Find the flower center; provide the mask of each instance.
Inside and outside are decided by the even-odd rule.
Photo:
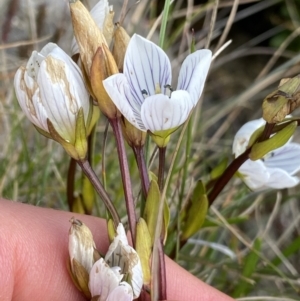
[[[170,84],[166,84],[165,86],[164,84],[164,87],[166,90],[165,96],[166,94],[170,99],[171,97],[171,95],[174,90]],[[144,90],[140,90],[143,96],[145,100],[149,95],[148,91],[146,89],[142,89]],[[161,94],[161,89],[159,85],[160,84],[156,84],[155,90],[155,94]]]
[[[171,95],[174,90],[173,89],[171,85],[169,84],[167,84],[163,87],[166,88],[166,94],[170,99],[171,97]]]

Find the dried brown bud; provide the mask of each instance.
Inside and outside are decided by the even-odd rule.
[[[112,101],[108,95],[103,85],[102,81],[108,77],[114,74],[119,73],[116,63],[112,55],[107,46],[104,44],[100,47],[99,47],[94,57],[92,64],[90,76],[92,89],[101,111],[109,118],[113,119],[121,116],[121,114]]]
[[[92,17],[88,11],[82,3],[78,0],[73,0],[75,1],[70,2],[70,7],[72,22],[74,30],[74,34],[79,47],[81,60],[87,75],[89,76],[92,63],[95,54],[99,46],[103,45],[107,45],[106,41],[101,31]]]
[[[269,123],[277,123],[283,121],[287,115],[291,114],[294,110],[300,106],[300,74],[295,77],[290,79],[283,79],[280,83],[278,89],[270,94],[264,99],[262,107],[263,109],[263,118]]]
[[[130,37],[122,26],[118,24],[116,24],[116,29],[114,33],[114,44],[112,52],[114,57],[117,64],[117,66],[120,72],[123,72],[124,57],[125,57],[126,50],[130,40]]]
[[[112,40],[114,28],[114,21],[113,23],[114,13],[113,8],[111,5],[109,8],[109,12],[106,14],[103,25],[103,34],[106,40],[108,46],[110,45]]]
[[[134,126],[133,126],[123,115],[121,124],[122,126],[123,135],[130,147],[141,147],[144,145],[147,133],[138,129]]]

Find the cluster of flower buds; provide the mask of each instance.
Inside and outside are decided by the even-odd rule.
[[[106,255],[103,259],[96,249],[92,234],[88,227],[79,220],[71,218],[71,227],[69,233],[69,244],[70,270],[72,278],[77,287],[84,293],[87,298],[97,301],[103,301],[107,300],[112,301],[130,301],[139,297],[143,283],[143,274],[140,259],[136,251],[129,245],[123,225],[119,224],[117,228],[117,232],[110,245]]]
[[[206,49],[197,51],[187,57],[182,66],[179,76],[177,90],[173,91],[171,84],[171,64],[165,52],[153,43],[136,34],[130,39],[124,29],[118,24],[114,33],[114,44],[112,54],[108,47],[111,40],[111,35],[107,40],[107,27],[111,28],[111,20],[112,10],[106,1],[102,1],[89,14],[80,1],[74,1],[70,6],[75,37],[79,46],[80,58],[91,89],[91,93],[97,100],[101,111],[110,119],[124,116],[123,123],[124,135],[130,145],[140,146],[144,143],[145,135],[139,132],[149,132],[160,147],[164,147],[168,141],[170,134],[186,121],[201,95],[211,61],[211,51]],[[101,21],[97,20],[97,14],[102,16]],[[134,128],[127,123],[133,124]],[[77,49],[74,45],[73,49]]]

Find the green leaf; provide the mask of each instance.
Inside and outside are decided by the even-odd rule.
[[[202,226],[204,222],[207,213],[208,207],[209,202],[206,194],[205,193],[205,188],[202,182],[200,180],[194,190],[193,195],[191,199],[191,204],[189,207],[183,223],[181,240],[184,241],[186,240],[196,233]]]
[[[152,241],[152,245],[153,244],[155,235],[155,231],[157,223],[157,220],[159,208],[160,199],[161,197],[158,185],[156,181],[152,180],[150,184],[150,185],[145,206],[144,214],[144,218],[147,224]]]
[[[210,174],[211,180],[214,180],[218,178],[222,175],[226,168],[228,164],[228,158],[224,158],[215,168],[214,167]]]
[[[297,127],[297,121],[294,121],[289,124],[270,138],[268,140],[254,144],[252,148],[250,155],[249,153],[249,158],[254,161],[262,158],[267,154],[276,149],[282,146],[288,142],[288,141],[294,133]]]
[[[151,281],[151,273],[150,266],[152,251],[152,240],[146,223],[144,219],[140,218],[137,224],[136,231],[136,251],[138,254],[141,262],[143,274],[143,282],[145,285],[149,285]]]
[[[152,239],[152,244],[154,241],[155,231],[157,224],[158,220],[157,222],[160,200],[161,202],[161,196],[157,182],[155,180],[151,180],[149,189],[145,206],[143,218],[144,218],[148,226],[149,231]],[[166,201],[164,203],[163,214],[163,218],[162,237],[165,241],[167,238],[167,233],[168,227],[170,220],[170,214],[169,207]]]
[[[258,252],[260,252],[261,248],[261,242],[260,238],[258,238],[254,241],[253,246],[253,248],[250,252],[245,258],[244,265],[242,273],[245,279],[241,279],[233,294],[233,298],[234,296],[235,298],[247,295],[253,284],[252,284],[248,281],[246,281],[247,278],[251,278],[252,274],[256,271],[257,265],[258,262],[260,257],[258,256]]]
[[[298,237],[290,243],[282,252],[282,253],[285,257],[289,257],[289,256],[294,254],[298,252],[300,249],[300,237]],[[277,257],[272,260],[272,263],[277,266],[278,265],[282,262],[280,258],[278,257]]]

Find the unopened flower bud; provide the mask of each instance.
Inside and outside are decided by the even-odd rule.
[[[112,40],[114,28],[114,24],[113,20],[114,16],[113,5],[109,6],[108,12],[106,13],[103,25],[103,34],[106,40],[108,46],[110,45]]]
[[[91,68],[90,77],[92,90],[98,102],[99,107],[102,112],[109,118],[113,119],[121,116],[121,114],[107,93],[103,85],[102,81],[110,76],[119,72],[115,61],[112,55],[107,46],[104,44],[98,48],[93,60]]]
[[[142,131],[137,128],[134,126],[133,126],[123,115],[121,124],[122,126],[123,135],[130,147],[143,147],[147,134],[147,132]]]
[[[77,287],[89,298],[91,297],[90,292],[88,286],[89,278],[89,274],[95,261],[99,258],[99,254],[96,250],[95,245],[92,234],[88,227],[79,220],[73,217],[70,221],[72,225],[69,231],[69,251],[71,276]]]
[[[70,0],[70,7],[72,22],[74,30],[74,34],[79,47],[80,57],[86,73],[89,77],[92,63],[95,54],[99,46],[103,45],[107,45],[106,41],[101,31],[97,25],[95,21],[90,14],[83,4],[78,0]]]
[[[47,137],[59,142],[72,157],[77,160],[85,158],[87,150],[86,131],[89,126],[92,114],[92,108],[88,93],[83,80],[82,74],[79,68],[65,52],[54,43],[49,43],[40,52],[34,51],[25,67],[20,67],[16,73],[14,80],[15,91],[20,105],[23,111],[29,119],[36,127],[38,131]]]
[[[114,45],[112,51],[112,53],[115,59],[118,68],[120,72],[123,72],[124,59],[127,47],[129,43],[130,39],[130,37],[125,30],[120,24],[116,24],[116,28],[114,34]]]
[[[263,109],[263,118],[269,123],[277,123],[283,121],[287,115],[291,114],[294,110],[300,106],[300,74],[295,77],[290,79],[283,79],[280,83],[278,89],[270,94],[264,99],[262,107]]]
[[[110,3],[106,0],[101,0],[96,3],[96,5],[91,9],[90,14],[91,16],[99,28],[101,30],[108,45],[110,45],[112,38],[114,26],[113,21],[114,14],[113,7],[113,6],[108,4]],[[72,55],[78,54],[80,51],[78,47],[78,45],[75,38],[73,38],[71,49],[72,53]]]

